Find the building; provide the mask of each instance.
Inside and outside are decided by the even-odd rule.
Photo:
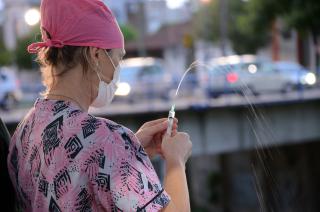
[[[178,9],[172,10],[167,7],[166,0],[125,0],[121,1],[103,0],[106,4],[113,12],[119,22],[123,24],[129,24],[136,27],[139,31],[143,28],[148,35],[154,33],[160,29],[162,25],[173,23],[179,23],[188,21],[191,17],[191,14],[187,5]],[[142,28],[141,25],[144,25]]]
[[[3,3],[4,3],[3,18],[2,16],[3,22],[3,32],[4,42],[6,46],[9,50],[14,50],[16,47],[16,42],[19,37],[22,37],[26,35],[30,32],[30,26],[27,25],[24,19],[24,16],[27,10],[33,7],[39,7],[40,1],[41,0],[4,0]]]
[[[131,1],[129,0],[116,1],[112,0],[104,0],[104,2],[112,11],[119,23],[126,23],[128,19],[126,9],[126,4]]]

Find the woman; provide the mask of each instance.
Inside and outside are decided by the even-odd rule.
[[[165,136],[166,118],[145,123],[135,134],[128,129],[109,120],[92,116],[88,112],[89,106],[102,107],[111,102],[116,89],[119,76],[119,64],[125,52],[123,36],[116,21],[107,7],[99,0],[43,0],[41,4],[41,26],[43,42],[31,44],[27,51],[38,54],[38,60],[42,66],[43,81],[47,89],[43,99],[38,99],[34,106],[16,130],[12,138],[8,160],[10,176],[15,188],[19,202],[24,211],[184,211],[190,211],[190,207],[185,172],[185,164],[191,152],[191,144],[188,134],[177,132],[177,120],[175,120],[173,136]],[[149,158],[156,154],[161,154],[166,162],[166,172],[164,189],[160,183]]]

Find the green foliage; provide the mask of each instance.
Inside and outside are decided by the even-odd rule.
[[[8,50],[6,48],[4,44],[2,34],[0,34],[0,66],[6,66],[12,64],[12,52],[11,52]]]
[[[193,24],[195,31],[195,36],[210,41],[217,41],[219,38],[220,17],[219,14],[219,6],[218,1],[212,1],[211,3],[205,6],[201,7],[199,11],[195,14],[193,20]]]
[[[29,36],[18,40],[18,46],[16,50],[15,57],[16,55],[16,62],[19,68],[22,69],[32,69],[33,67],[33,63],[34,57],[33,55],[28,53],[27,50],[28,45],[30,45],[33,41],[31,37]]]
[[[248,9],[248,4],[241,1],[235,0],[229,0],[229,12],[230,16],[229,27],[229,38],[231,41],[234,50],[239,54],[256,54],[257,50],[267,44],[269,40],[270,36],[268,29],[269,24],[267,21],[268,19],[259,16],[255,13],[249,12],[252,10],[257,10],[256,5],[254,5],[255,8]],[[258,22],[261,23],[257,25],[254,23]],[[264,25],[263,28],[260,24]],[[259,18],[261,20],[256,20]]]
[[[138,35],[137,31],[132,26],[128,25],[120,25],[121,30],[124,36],[125,41],[127,42],[132,41],[136,39]]]
[[[8,66],[12,64],[12,53],[9,51],[5,49],[0,47],[0,66]]]
[[[228,0],[228,13],[227,17],[228,19],[226,23],[228,24],[228,37],[231,42],[234,49],[238,54],[251,53],[256,53],[257,50],[268,42],[269,35],[264,27],[260,27],[260,25],[255,25],[255,22],[266,22],[263,17],[261,20],[256,20],[257,14],[249,12],[248,13],[247,4],[240,0]],[[194,26],[196,30],[196,36],[206,40],[212,41],[214,42],[220,40],[220,10],[219,1],[215,0],[204,6],[195,14],[194,21]],[[257,5],[252,5],[253,7],[257,7]]]
[[[320,11],[320,1],[316,0],[249,0],[247,3],[240,0],[228,0],[228,35],[233,47],[237,53],[254,53],[260,48],[267,44],[270,39],[271,27],[273,21],[278,17],[284,20],[288,28],[294,28],[301,32],[312,32],[315,37],[320,34],[320,18],[318,18]],[[210,5],[203,7],[195,16],[195,25],[198,37],[208,40],[215,41],[219,39],[219,4],[217,0],[212,0]]]
[[[15,58],[17,66],[21,69],[25,69],[30,70],[35,69],[33,68],[38,67],[34,60],[35,60],[36,55],[31,54],[27,52],[27,47],[32,43],[39,41],[41,36],[40,35],[40,31],[39,26],[37,27],[35,27],[29,35],[18,40],[17,43],[17,48],[15,52]]]
[[[317,17],[320,13],[320,1],[316,0],[250,0],[247,7],[248,17],[256,16],[253,19],[253,27],[262,29],[270,25],[270,23],[278,17],[284,20],[288,28],[293,28],[304,34],[311,31],[314,36],[318,36],[320,32],[320,19]]]

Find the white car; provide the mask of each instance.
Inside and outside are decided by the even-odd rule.
[[[284,92],[285,91],[295,89],[308,88],[312,87],[316,85],[317,81],[316,75],[308,70],[304,67],[294,62],[286,61],[280,61],[273,64],[274,68],[274,69],[278,74],[283,75],[287,78],[285,88]]]
[[[6,67],[1,67],[0,70],[0,105],[2,109],[7,109],[5,110],[11,109],[15,106],[17,102],[21,99],[22,95],[20,88],[20,83],[17,77],[15,72],[11,69]]]
[[[221,57],[212,59],[208,64],[208,67],[205,67],[200,73],[200,83],[204,88],[208,96],[213,97],[217,97],[224,94],[237,93],[241,94],[249,89],[251,92],[255,92],[251,86],[256,84],[253,79],[253,75],[257,73],[258,69],[260,69],[261,63],[255,56],[251,55],[245,55],[241,56],[233,55],[235,56]]]
[[[204,79],[206,80],[205,87],[207,94],[211,97],[217,97],[220,95],[229,93],[250,94],[258,95],[258,94],[270,92],[287,92],[291,90],[300,88],[311,87],[316,84],[316,78],[315,74],[310,72],[300,65],[293,62],[279,62],[275,63],[260,59],[253,55],[247,55],[239,56],[235,55],[235,56],[222,57],[211,60],[209,64],[209,68],[205,73],[207,74]]]
[[[171,75],[165,71],[162,60],[154,58],[148,57],[144,58],[143,57],[139,58],[133,58],[127,59],[121,62],[120,79],[120,83],[118,88],[115,94],[116,96],[115,100],[118,100],[124,97],[131,102],[139,101],[142,99],[155,99],[157,98],[166,99],[170,98],[170,90],[171,90],[173,81]]]

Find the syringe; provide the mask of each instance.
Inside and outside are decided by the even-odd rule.
[[[170,136],[172,135],[172,129],[174,121],[175,115],[175,104],[173,104],[170,111],[169,110],[168,121],[168,125],[166,134]],[[194,61],[185,72],[182,77],[179,83],[178,87],[176,91],[174,99],[175,98],[177,98],[181,84],[185,77],[188,72],[194,68],[200,65],[201,65],[198,61]]]
[[[168,118],[168,122],[167,133],[166,131],[167,135],[171,136],[172,134],[172,129],[174,121],[175,115],[175,105],[173,104],[170,111],[169,112]]]

